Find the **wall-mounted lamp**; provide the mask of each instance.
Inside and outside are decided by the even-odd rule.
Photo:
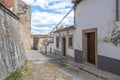
[[[26,14],[28,8],[27,5],[25,5],[22,7],[22,11],[24,12],[18,13],[17,14],[17,15]]]
[[[72,0],[72,1],[73,4],[77,4],[81,1],[83,0]]]

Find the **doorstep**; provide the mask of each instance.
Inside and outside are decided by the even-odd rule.
[[[69,64],[73,65],[74,67],[78,67],[77,68],[85,71],[96,76],[97,77],[107,80],[120,80],[120,76],[107,72],[96,68],[96,67],[86,65],[79,63],[69,60],[67,60]]]

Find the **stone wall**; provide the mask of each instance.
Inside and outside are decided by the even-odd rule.
[[[3,5],[0,2],[0,80],[2,80],[12,72],[14,71],[24,63],[26,58],[25,57],[25,52],[23,44],[21,29],[21,25],[22,26],[19,22],[18,20],[19,18],[12,12]]]
[[[25,5],[26,5],[28,9],[27,10],[26,14],[23,14],[19,15],[20,19],[19,20],[22,25],[23,25],[22,30],[23,34],[23,38],[26,51],[29,51],[31,48],[31,10],[30,6],[23,2],[24,1],[19,0],[19,4],[18,9],[19,9],[19,13],[23,13],[23,11],[22,7]]]
[[[12,12],[13,10],[16,15],[18,11],[18,0],[0,0],[1,3],[2,1],[3,5],[4,3],[7,8],[9,8]]]
[[[39,38],[35,37],[33,39],[33,49],[39,50]]]
[[[14,8],[14,0],[0,0],[2,2],[9,8],[12,7],[10,8]]]

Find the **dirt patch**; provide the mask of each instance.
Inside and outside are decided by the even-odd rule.
[[[22,75],[22,80],[73,80],[73,79],[69,77],[62,73],[58,70],[51,64],[48,62],[40,64],[35,64],[31,61],[30,61],[28,62],[27,63],[27,64],[24,68],[23,73],[22,71],[23,77]]]

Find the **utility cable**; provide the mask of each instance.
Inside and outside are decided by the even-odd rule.
[[[68,12],[57,25],[50,31],[50,33],[54,31],[54,29],[58,27],[63,20],[69,15],[74,8],[74,5]]]

